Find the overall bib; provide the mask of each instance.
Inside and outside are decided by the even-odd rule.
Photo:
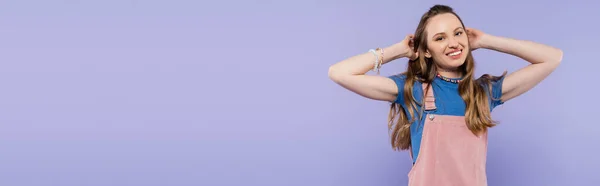
[[[418,156],[416,161],[408,175],[409,181],[409,186],[487,186],[486,166],[487,146],[487,132],[476,136],[467,128],[464,116],[438,115],[426,112],[421,144]],[[425,111],[434,111],[436,108],[434,95],[431,87],[426,91],[427,84],[423,84],[423,91],[428,93],[424,97]]]

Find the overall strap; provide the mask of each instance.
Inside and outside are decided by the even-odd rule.
[[[433,89],[431,86],[428,89],[427,86],[429,84],[425,83],[422,83],[422,87],[424,95],[423,97],[425,106],[425,110],[432,110],[436,109],[435,100]]]

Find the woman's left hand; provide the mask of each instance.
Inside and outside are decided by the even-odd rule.
[[[467,33],[469,40],[469,44],[472,51],[477,49],[482,48],[482,38],[484,38],[488,35],[483,32],[479,30],[471,28],[466,28]]]

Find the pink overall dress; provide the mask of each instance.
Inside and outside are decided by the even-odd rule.
[[[420,149],[415,163],[408,175],[409,181],[409,186],[487,186],[486,166],[487,144],[487,133],[476,136],[467,128],[464,116],[426,114]],[[434,94],[431,86],[426,92],[426,84],[423,84],[423,90],[428,94],[424,96],[425,102],[425,109],[430,111],[436,109]]]

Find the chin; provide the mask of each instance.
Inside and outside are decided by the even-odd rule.
[[[443,67],[451,69],[460,67],[461,66],[466,63],[466,58],[464,59],[450,60],[446,60],[442,61],[442,63]]]
[[[466,61],[466,59],[462,59],[460,60],[451,61],[450,63],[450,66],[454,68],[457,68],[463,65]]]

